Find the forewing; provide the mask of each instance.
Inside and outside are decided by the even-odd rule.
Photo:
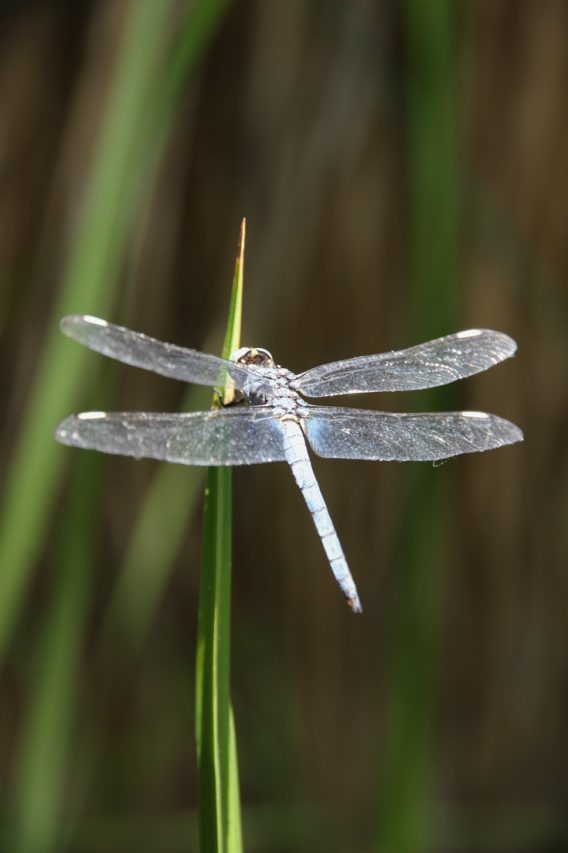
[[[57,426],[55,436],[58,441],[68,445],[138,458],[149,458],[189,465],[241,465],[285,460],[283,433],[278,419],[273,416],[271,410],[244,408],[191,413],[166,414],[156,413],[119,413],[89,412],[68,417]]]
[[[307,371],[297,376],[293,383],[294,388],[309,397],[316,397],[368,392],[415,390],[444,385],[485,370],[513,355],[516,350],[516,342],[504,333],[488,330],[473,329],[446,336],[405,350],[360,357],[326,364]]]
[[[436,461],[466,453],[488,450],[524,440],[522,431],[512,423],[494,415],[477,412],[465,412],[401,414],[342,408],[313,406],[309,408],[304,425],[310,445],[319,456],[330,458],[393,461]]]
[[[68,336],[95,351],[124,363],[151,371],[181,381],[214,387],[225,387],[228,374],[238,388],[244,390],[251,386],[251,380],[270,384],[270,380],[253,368],[242,365],[208,354],[160,341],[138,332],[86,315],[70,315],[61,320],[61,329]]]

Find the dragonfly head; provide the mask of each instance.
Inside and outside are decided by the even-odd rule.
[[[241,347],[230,356],[230,360],[239,364],[264,367],[269,368],[274,367],[274,361],[270,352],[266,349],[260,348]]]

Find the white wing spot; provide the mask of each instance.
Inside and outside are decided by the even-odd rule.
[[[460,339],[476,337],[482,334],[482,331],[478,329],[470,329],[472,330],[467,330],[456,333],[456,338]]]
[[[90,412],[84,412],[77,415],[78,420],[92,420],[103,419],[107,417],[107,413],[102,411],[94,411]]]
[[[474,411],[463,411],[462,414],[463,416],[468,417],[480,419],[487,419],[490,417],[487,413]]]
[[[341,431],[343,434],[350,435],[351,433],[351,429],[349,428],[342,428]]]
[[[108,322],[100,318],[90,315],[83,315],[82,319],[86,322],[96,325],[104,327],[108,326]]]

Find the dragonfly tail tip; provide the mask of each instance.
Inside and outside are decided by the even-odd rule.
[[[360,601],[357,595],[351,596],[347,599],[349,606],[354,613],[362,613],[363,611]]]

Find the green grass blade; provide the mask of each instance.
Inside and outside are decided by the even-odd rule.
[[[196,672],[196,735],[199,782],[199,824],[201,849],[226,853],[238,853],[242,848],[236,745],[230,700],[230,603],[231,581],[231,468],[210,468],[207,477],[203,530],[203,547],[200,586]],[[243,265],[246,226],[243,222],[234,278],[227,330],[223,350],[224,358],[239,346],[242,315]]]
[[[246,220],[242,219],[240,236],[235,265],[235,270],[229,310],[229,316],[222,354],[223,358],[229,358],[232,353],[240,347],[242,320],[242,305],[244,274],[244,257],[246,237]]]
[[[133,4],[125,28],[125,37],[110,92],[108,106],[85,189],[79,223],[45,345],[28,402],[28,410],[6,481],[0,530],[0,661],[11,638],[34,560],[41,547],[48,524],[52,499],[62,467],[63,450],[54,446],[52,432],[55,423],[72,409],[86,364],[87,353],[77,349],[59,333],[58,320],[63,315],[77,311],[108,315],[139,200],[149,193],[169,122],[185,81],[203,55],[206,46],[228,4],[227,0],[200,0],[190,6],[168,62],[164,62],[164,52],[169,42],[172,17],[176,15],[176,0],[141,0]]]
[[[170,106],[170,100],[176,103],[181,90],[186,80],[195,70],[202,58],[205,48],[209,43],[221,19],[231,4],[231,0],[199,0],[190,5],[190,10],[187,15],[184,26],[178,40],[178,47],[166,81],[164,97],[164,106]]]
[[[40,633],[38,644],[39,655],[27,705],[28,713],[23,729],[16,775],[13,838],[10,848],[21,853],[44,853],[61,849],[61,827],[71,734],[76,710],[76,683],[88,602],[95,506],[100,484],[100,459],[85,453],[79,460],[69,501],[69,510],[61,534],[61,545],[51,611]]]
[[[230,714],[229,680],[230,672],[230,628],[231,512],[231,472],[212,468],[207,473],[199,611],[196,671],[196,728],[199,786],[199,822],[201,848],[214,851],[226,851],[228,809]]]
[[[115,642],[117,631],[128,644],[125,650],[127,654],[137,653],[146,636],[185,533],[188,519],[195,508],[205,473],[199,468],[188,469],[163,464],[159,469],[146,495],[134,529],[125,560],[121,568],[102,627],[100,639],[102,644]],[[163,135],[168,126],[168,119],[183,92],[183,87],[198,65],[225,12],[230,4],[230,0],[200,0],[190,5],[165,72],[160,101],[157,105],[158,117],[147,120],[161,129]],[[187,392],[182,409],[190,411],[202,409],[206,404],[206,392],[201,388],[192,388]],[[146,167],[146,173],[155,172],[159,162],[160,146],[158,143],[153,157]]]
[[[157,3],[152,0],[141,0],[132,6],[108,108],[84,196],[83,206],[60,294],[55,307],[46,345],[29,398],[28,407],[4,493],[4,510],[0,527],[0,660],[11,637],[33,563],[47,530],[52,498],[62,467],[63,449],[55,445],[52,435],[54,424],[72,409],[85,367],[86,352],[74,346],[60,334],[56,318],[73,311],[107,314],[111,303],[138,196],[146,187],[142,168],[147,141],[139,131],[145,124],[149,101],[158,96],[162,54],[174,1]]]
[[[386,755],[383,772],[381,821],[377,849],[401,853],[415,853],[432,847],[430,811],[433,793],[434,721],[437,687],[438,633],[447,561],[445,520],[450,510],[449,490],[453,466],[412,465],[405,473],[407,498],[400,533],[399,597],[393,619],[394,648]],[[416,342],[437,337],[454,329],[459,211],[455,75],[453,29],[455,6],[447,0],[434,0],[426,4],[416,0],[407,0],[405,14],[409,67],[407,80],[411,238],[412,305],[414,313],[413,338]],[[425,410],[452,410],[452,388],[423,394],[420,406]]]
[[[227,846],[228,853],[238,853],[243,850],[240,796],[236,734],[234,715],[231,707],[230,709],[229,750],[228,763],[229,761],[228,782],[228,809],[227,818],[230,842]]]

